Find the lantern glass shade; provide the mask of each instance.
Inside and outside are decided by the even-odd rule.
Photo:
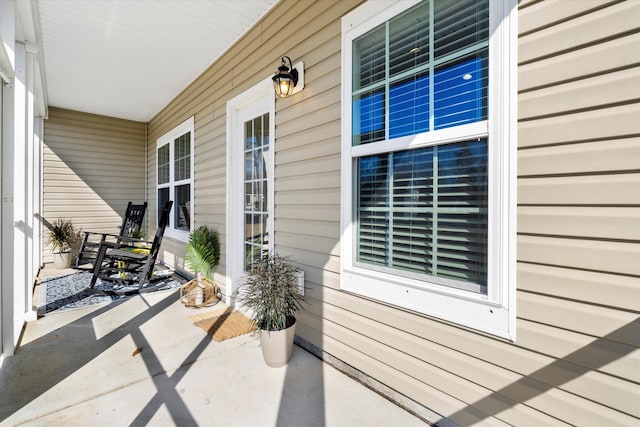
[[[287,76],[281,76],[274,80],[274,86],[276,94],[280,97],[284,98],[290,96],[293,91],[294,86],[291,78]]]
[[[275,91],[277,96],[283,98],[290,96],[293,92],[298,80],[298,73],[296,69],[294,69],[289,58],[284,56],[282,59],[282,65],[278,68],[278,72],[272,77]],[[289,67],[285,64],[287,59],[289,63]]]

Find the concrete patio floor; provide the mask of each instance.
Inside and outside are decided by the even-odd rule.
[[[15,355],[6,359],[0,372],[0,425],[95,426],[146,425],[211,426],[425,426],[421,420],[297,346],[289,364],[282,368],[268,368],[263,360],[257,337],[249,334],[216,343],[201,329],[194,326],[187,317],[202,310],[186,309],[178,300],[178,290],[134,296],[122,302],[50,314],[26,325],[20,346]]]

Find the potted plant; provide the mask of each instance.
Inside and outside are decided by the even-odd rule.
[[[54,223],[45,223],[49,231],[48,241],[52,249],[53,257],[53,264],[55,268],[61,269],[70,267],[74,254],[77,254],[79,244],[81,240],[81,231],[76,229],[71,220],[59,217]]]
[[[217,288],[213,282],[212,272],[214,268],[218,265],[220,257],[220,250],[219,237],[217,232],[214,228],[203,225],[189,233],[189,242],[185,250],[185,260],[189,268],[195,273],[197,278],[196,282],[188,287],[187,293],[189,297],[183,299],[184,305],[195,307],[206,305],[216,298],[217,294]]]
[[[249,274],[241,289],[239,299],[240,303],[250,311],[250,315],[253,321],[259,329],[260,340],[264,359],[269,367],[280,367],[286,365],[291,357],[296,321],[295,315],[302,306],[301,302],[303,298],[298,292],[297,277],[297,269],[285,258],[276,254],[265,257],[254,262],[249,269]]]
[[[214,268],[218,265],[220,257],[220,247],[218,233],[214,228],[203,225],[189,233],[189,242],[185,250],[185,260],[189,267],[194,273],[202,275],[212,282],[212,273]]]

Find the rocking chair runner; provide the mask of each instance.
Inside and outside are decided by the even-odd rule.
[[[154,267],[166,227],[169,222],[169,217],[173,201],[168,201],[164,205],[153,242],[127,237],[120,237],[116,243],[105,242],[99,247],[92,277],[89,288],[93,289],[98,279],[114,282],[123,286],[131,287],[137,285],[135,289],[127,289],[113,292],[121,294],[130,294],[155,290],[157,286],[144,286],[148,283],[152,282]],[[141,244],[146,245],[146,249],[140,249]]]
[[[133,233],[138,232],[141,227],[147,207],[147,201],[140,205],[136,205],[129,201],[119,233],[115,234],[91,232],[85,231],[78,254],[75,267],[78,269],[88,270],[92,270],[95,262],[100,245],[106,242],[110,242],[115,243],[119,237],[132,237]],[[82,267],[83,265],[90,263],[90,267]]]

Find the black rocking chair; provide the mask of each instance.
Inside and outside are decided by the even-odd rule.
[[[150,285],[155,279],[162,279],[153,276],[155,263],[162,241],[165,230],[169,222],[169,217],[173,201],[168,201],[164,205],[154,239],[150,241],[128,237],[119,237],[116,243],[105,242],[99,247],[92,277],[89,288],[93,290],[98,278],[120,285],[120,289],[109,292],[122,295],[153,291],[164,284]]]
[[[132,237],[134,233],[138,232],[141,228],[148,202],[138,205],[129,202],[126,209],[122,225],[118,234],[114,234],[93,232],[84,232],[83,239],[81,243],[76,262],[75,269],[89,270],[93,270],[100,245],[106,242],[115,243],[120,236]],[[90,266],[85,266],[85,264],[90,264]]]

